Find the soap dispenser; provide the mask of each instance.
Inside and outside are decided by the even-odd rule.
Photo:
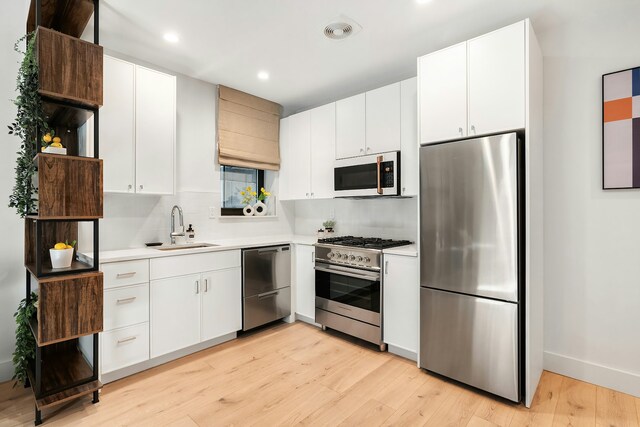
[[[195,240],[195,232],[192,226],[192,224],[189,224],[189,226],[186,232],[187,243],[193,243]]]

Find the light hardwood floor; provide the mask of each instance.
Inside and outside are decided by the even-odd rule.
[[[483,427],[492,426],[639,426],[640,399],[545,371],[531,410],[509,403],[421,371],[412,362],[388,353],[381,353],[364,345],[302,323],[281,325],[252,334],[104,386],[99,405],[91,405],[89,396],[44,414],[44,426],[73,425],[162,425],[185,426],[244,425],[269,426],[300,424],[322,426],[347,426],[410,425]],[[0,426],[33,425],[33,399],[29,390],[11,387],[11,383],[0,384]]]

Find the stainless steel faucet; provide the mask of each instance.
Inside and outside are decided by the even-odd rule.
[[[170,234],[171,244],[176,244],[176,237],[181,236],[185,236],[184,223],[183,214],[183,210],[178,205],[174,205],[171,211],[171,216],[170,220],[171,224],[171,230]],[[176,232],[175,227],[175,211],[177,210],[179,214],[179,224],[182,232]]]

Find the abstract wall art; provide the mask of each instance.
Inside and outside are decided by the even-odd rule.
[[[603,189],[613,189],[640,188],[640,67],[607,74],[602,76],[603,115]]]

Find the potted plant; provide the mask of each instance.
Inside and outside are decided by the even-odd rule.
[[[251,186],[248,186],[239,193],[243,197],[242,204],[245,205],[243,209],[243,214],[246,216],[253,216],[255,212],[254,208],[251,203],[257,195],[257,192],[253,190]]]
[[[16,345],[12,360],[14,367],[14,372],[13,379],[18,383],[26,384],[28,377],[27,371],[35,359],[36,342],[30,327],[30,319],[35,316],[37,308],[37,303],[38,295],[32,291],[28,304],[26,298],[21,301],[17,310],[14,315],[17,324],[16,331]]]
[[[21,142],[15,169],[15,184],[9,200],[9,207],[16,208],[18,215],[23,217],[36,211],[36,202],[34,197],[36,190],[32,178],[36,171],[33,159],[37,151],[39,135],[49,132],[49,127],[38,90],[39,69],[35,52],[35,40],[34,33],[30,33],[17,41],[13,49],[24,55],[17,78],[17,89],[18,95],[13,102],[17,109],[16,118],[12,124],[8,126],[9,134],[16,135]],[[19,44],[27,39],[26,48],[24,52],[20,50]]]
[[[256,216],[265,216],[268,209],[265,203],[267,199],[271,194],[270,192],[266,191],[264,187],[261,187],[260,193],[257,197],[258,201],[254,206],[254,211]]]
[[[54,247],[50,249],[50,255],[52,266],[52,268],[56,269],[63,268],[69,268],[73,260],[74,248],[76,241],[74,240],[70,246],[66,240],[64,243],[60,242],[55,244]]]
[[[334,232],[334,229],[336,222],[335,220],[327,220],[323,222],[323,226],[325,230],[325,234],[329,234]]]

